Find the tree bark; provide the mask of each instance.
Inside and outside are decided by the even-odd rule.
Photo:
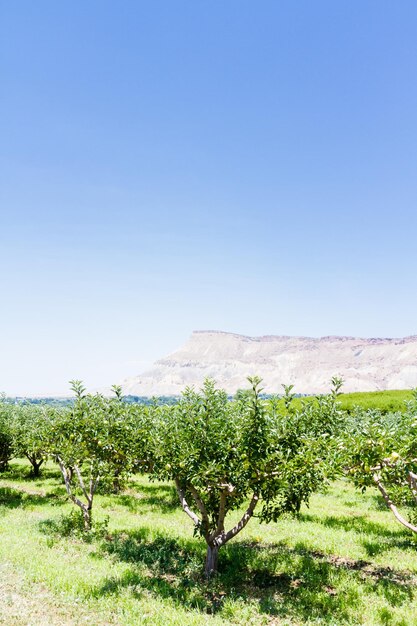
[[[207,550],[205,566],[205,572],[206,578],[210,578],[217,573],[218,567],[218,554],[219,548],[216,544],[212,545],[207,544]]]
[[[399,512],[397,508],[394,504],[384,486],[381,481],[380,477],[376,474],[374,474],[373,479],[381,493],[385,502],[387,506],[392,512],[397,520],[404,526],[413,532],[417,534],[417,527],[406,520]]]
[[[83,507],[82,512],[83,512],[84,526],[85,530],[87,531],[91,530],[92,524],[92,512],[90,507]]]
[[[99,475],[95,481],[90,480],[90,489],[89,494],[87,491],[79,469],[77,465],[73,466],[77,474],[81,488],[87,500],[87,505],[83,502],[72,493],[69,475],[67,469],[58,455],[57,460],[64,480],[67,493],[72,502],[81,509],[83,516],[85,530],[91,530],[92,522],[92,514],[93,496],[99,480]]]
[[[417,504],[417,475],[410,471],[407,478],[408,483],[411,491],[416,502]]]
[[[191,510],[185,497],[185,489],[182,488],[179,480],[175,479],[176,488],[182,508],[187,515],[191,518],[195,526],[198,528],[201,522],[197,515]]]
[[[254,493],[247,509],[238,523],[226,533],[224,529],[225,505],[226,507],[225,497],[221,499],[219,510],[219,514],[217,530],[208,537],[206,537],[207,545],[207,551],[205,569],[206,578],[208,578],[217,573],[218,565],[218,554],[220,547],[224,545],[231,539],[237,535],[246,525],[252,516],[255,508],[259,500],[259,495]]]
[[[238,534],[246,525],[251,518],[254,512],[256,506],[259,500],[259,495],[255,492],[252,497],[248,507],[244,514],[238,523],[230,530],[226,533],[222,541],[222,545],[228,541]]]
[[[32,466],[32,470],[31,472],[34,478],[35,477],[39,477],[40,473],[40,468],[43,463],[44,460],[42,458],[38,463],[35,458],[30,458],[28,457],[30,462]]]

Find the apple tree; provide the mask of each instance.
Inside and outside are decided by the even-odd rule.
[[[207,545],[205,571],[207,578],[217,571],[219,549],[242,531],[259,508],[258,517],[266,521],[276,520],[283,512],[298,512],[302,502],[307,502],[312,492],[322,488],[335,471],[335,447],[332,443],[337,414],[335,397],[283,414],[276,411],[276,404],[261,398],[260,378],[248,378],[251,386],[248,394],[241,393],[236,401],[229,401],[226,392],[215,388],[214,381],[206,380],[200,393],[188,387],[177,405],[164,408],[154,426],[153,476],[174,481],[182,508],[194,524],[195,533],[203,537]],[[237,510],[241,511],[240,519],[233,525],[227,525],[227,514]]]
[[[27,404],[14,405],[11,423],[11,430],[13,446],[16,456],[27,458],[32,466],[31,470],[31,474],[35,477],[39,476],[41,466],[47,458],[48,454],[48,444],[50,437],[50,430],[51,424],[46,412],[46,408],[42,406],[27,403]]]
[[[352,424],[346,435],[345,449],[346,453],[346,470],[355,485],[363,491],[372,486],[378,489],[387,507],[391,511],[398,522],[411,531],[417,533],[417,389],[414,393],[414,400],[409,403],[405,413],[394,413],[382,414],[378,411],[369,411],[358,410],[352,419]]]
[[[99,484],[112,485],[115,480],[122,481],[128,476],[132,469],[136,453],[131,448],[136,440],[138,431],[137,424],[133,424],[129,416],[129,406],[123,401],[120,388],[114,387],[115,397],[107,398],[99,394],[93,395],[85,393],[85,389],[80,381],[72,381],[72,389],[75,394],[75,402],[70,409],[59,410],[55,409],[51,412],[52,429],[49,450],[57,462],[63,477],[68,496],[73,503],[80,508],[84,519],[85,530],[91,529],[93,501]]]

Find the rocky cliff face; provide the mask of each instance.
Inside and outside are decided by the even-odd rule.
[[[122,383],[124,394],[149,396],[156,395],[177,395],[188,385],[200,386],[206,376],[214,378],[219,386],[231,393],[247,385],[246,376],[261,375],[266,393],[282,393],[281,384],[294,384],[297,393],[318,393],[328,391],[330,378],[335,375],[342,376],[345,382],[344,392],[410,388],[417,386],[417,336],[395,339],[377,338],[371,339],[331,336],[318,338],[275,336],[249,337],[231,333],[212,331],[195,331],[187,343],[177,351],[156,362],[152,369],[136,377],[127,379]]]

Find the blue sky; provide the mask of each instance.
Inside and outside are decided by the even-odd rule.
[[[0,184],[1,351],[0,390],[21,394],[62,393],[71,377],[82,378],[91,387],[106,385],[136,373],[185,342],[193,329],[216,329],[248,334],[395,336],[417,334],[416,246],[417,208],[417,10],[416,2],[360,1],[150,1],[30,2],[0,2]]]

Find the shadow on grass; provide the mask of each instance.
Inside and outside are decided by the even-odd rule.
[[[148,485],[142,485],[138,486],[134,494],[128,493],[112,496],[112,502],[125,507],[132,513],[143,513],[147,510],[152,509],[156,509],[163,514],[167,514],[180,507],[179,506],[178,496],[173,486],[169,485],[150,484]]]
[[[138,597],[145,591],[184,607],[200,610],[205,613],[222,613],[230,600],[244,605],[255,603],[259,612],[270,615],[307,621],[313,618],[320,619],[322,623],[334,624],[336,619],[342,621],[347,620],[358,612],[359,586],[366,584],[368,594],[382,595],[391,606],[398,606],[410,600],[415,582],[405,575],[393,573],[390,569],[378,570],[372,568],[369,563],[334,559],[311,551],[302,542],[292,549],[284,545],[268,545],[232,543],[220,550],[219,575],[208,583],[202,576],[205,550],[204,542],[197,539],[186,540],[153,534],[151,529],[143,528],[138,531],[120,532],[108,538],[101,546],[95,557],[110,555],[115,559],[130,564],[130,568],[120,577],[109,578],[100,586],[93,589],[92,594],[95,598],[120,593],[127,588]]]
[[[63,500],[53,493],[49,494],[41,494],[8,487],[0,487],[0,508],[14,509],[17,508],[24,508],[28,506],[57,505],[65,504]]]
[[[11,462],[9,465],[9,469],[4,474],[4,478],[11,480],[22,481],[30,483],[43,482],[51,480],[56,481],[56,480],[61,481],[61,476],[58,467],[51,467],[43,464],[40,469],[40,473],[38,477],[34,476],[32,472],[32,467],[28,462],[16,463]]]
[[[357,515],[346,517],[328,516],[322,517],[309,514],[300,514],[301,521],[307,521],[316,523],[332,529],[340,529],[347,532],[353,531],[361,535],[367,535],[366,539],[360,539],[361,543],[369,556],[375,556],[393,548],[406,549],[413,545],[411,537],[409,532],[399,526],[397,530],[391,530],[384,525],[370,520],[364,515]]]
[[[406,536],[406,532],[401,529],[395,530],[391,530],[384,525],[370,520],[364,515],[340,516],[320,516],[302,513],[299,520],[313,522],[330,528],[341,529],[347,531],[354,531],[360,533],[372,534],[381,537],[399,539],[397,538]]]

